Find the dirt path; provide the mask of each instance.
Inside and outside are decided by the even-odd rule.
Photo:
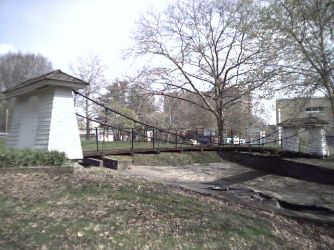
[[[178,186],[197,191],[202,193],[213,194],[222,198],[236,199],[252,205],[260,206],[264,208],[273,209],[283,213],[327,221],[334,223],[334,186],[320,184],[299,180],[293,178],[277,176],[260,171],[248,168],[235,163],[225,161],[221,163],[212,163],[206,166],[197,164],[186,166],[133,166],[132,168],[122,172],[123,175],[136,176],[151,181],[163,183]]]

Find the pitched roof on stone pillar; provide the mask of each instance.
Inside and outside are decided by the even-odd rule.
[[[51,72],[50,72],[34,78],[30,79],[19,84],[4,91],[5,96],[11,97],[15,97],[21,95],[27,94],[37,90],[58,86],[59,87],[66,87],[71,88],[77,90],[85,87],[90,84],[80,79],[65,73],[60,70],[56,70]]]
[[[329,124],[328,122],[323,120],[316,117],[309,117],[305,118],[295,118],[289,119],[277,124],[279,126],[285,128],[289,127],[296,128],[303,128],[318,127],[322,127],[325,125]]]

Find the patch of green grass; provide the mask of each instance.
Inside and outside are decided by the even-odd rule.
[[[4,152],[6,149],[6,139],[2,137],[0,137],[0,153]]]
[[[18,150],[11,149],[9,150],[5,150],[2,152],[0,152],[0,168],[20,167],[41,166],[63,166],[68,165],[69,161],[66,156],[65,152],[53,151],[48,151],[48,152],[37,150],[28,149]]]
[[[221,162],[222,160],[217,152],[210,152],[194,152],[172,153],[161,153],[156,155],[142,154],[134,154],[133,161],[135,165],[159,166],[181,166],[193,164],[197,163],[202,164],[206,164],[216,162]]]
[[[180,190],[166,186],[154,184],[132,179],[116,179],[114,183],[100,181],[78,180],[68,178],[64,180],[47,180],[52,183],[43,193],[43,197],[27,194],[16,197],[7,193],[1,195],[0,204],[0,214],[2,219],[0,248],[28,248],[33,249],[45,247],[50,248],[78,248],[141,249],[145,248],[162,249],[190,248],[194,249],[211,248],[220,249],[241,248],[268,249],[280,247],[281,241],[274,236],[274,229],[268,220],[233,210],[210,198],[197,195],[190,195]],[[40,188],[37,184],[36,189]]]

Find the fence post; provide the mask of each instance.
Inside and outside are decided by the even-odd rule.
[[[153,149],[155,149],[155,128],[153,128],[153,135],[152,138],[153,136],[152,140],[153,144]]]
[[[210,130],[210,144],[212,147],[212,130]]]
[[[135,129],[131,128],[131,148],[133,152],[134,146],[134,130]]]
[[[283,136],[281,132],[281,135],[278,139],[278,143],[280,143],[281,149],[282,151],[283,149]]]
[[[161,131],[159,130],[157,130],[157,136],[156,134],[158,145],[158,152],[159,154],[160,145],[161,135]]]
[[[175,140],[176,148],[178,146],[178,142],[177,133],[177,128],[175,131]]]
[[[8,127],[9,117],[8,119],[9,115],[9,111],[10,110],[6,109],[6,112],[5,121],[6,119],[5,124],[5,132],[8,133]]]
[[[234,145],[234,138],[233,135],[234,137],[233,132],[231,129],[231,144]]]
[[[95,130],[96,144],[97,153],[99,151],[99,147],[98,143],[99,145],[98,140],[98,129],[96,126]]]
[[[261,153],[263,151],[264,145],[264,139],[261,138],[263,138],[261,132],[260,135],[260,140],[259,138],[261,145]]]
[[[249,150],[251,153],[251,138],[250,136],[248,140],[249,142]]]

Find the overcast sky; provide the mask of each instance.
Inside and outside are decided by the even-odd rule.
[[[12,51],[39,53],[47,57],[53,64],[54,68],[70,73],[69,65],[75,62],[79,56],[85,57],[90,51],[98,55],[107,67],[106,75],[109,79],[120,78],[125,75],[130,75],[134,70],[131,61],[121,59],[124,51],[132,45],[131,37],[137,19],[151,8],[162,10],[170,0],[0,0],[0,55]],[[275,117],[270,106],[268,120],[274,124]]]
[[[39,53],[45,56],[52,62],[55,69],[61,69],[69,73],[69,64],[75,61],[78,56],[85,56],[91,51],[99,56],[108,68],[107,76],[110,78],[120,77],[132,70],[128,62],[121,59],[123,51],[131,46],[131,41],[130,37],[135,27],[135,23],[141,14],[152,8],[159,9],[163,9],[166,4],[167,0],[0,0],[0,55],[9,51],[15,51]]]

